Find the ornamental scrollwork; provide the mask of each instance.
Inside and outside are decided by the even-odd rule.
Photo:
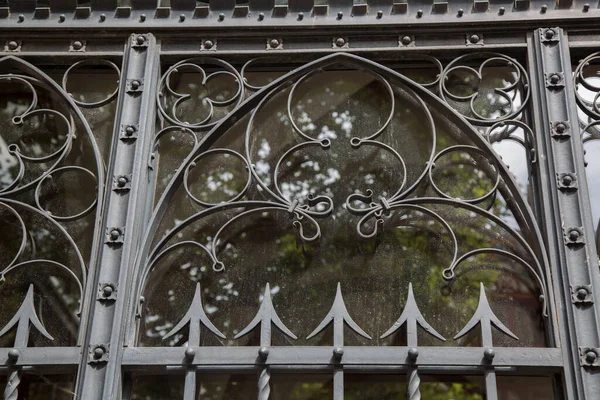
[[[344,237],[363,254],[378,246],[393,229],[422,229],[438,239],[440,250],[450,254],[445,265],[419,266],[436,272],[435,280],[446,282],[449,292],[459,278],[476,270],[478,261],[487,258],[506,260],[491,269],[516,276],[515,267],[530,277],[539,297],[539,310],[546,317],[549,311],[545,254],[541,237],[532,213],[507,168],[490,145],[507,139],[527,147],[533,143],[533,133],[520,119],[529,95],[527,76],[519,65],[508,57],[492,54],[478,68],[458,66],[469,58],[460,58],[446,68],[439,80],[441,96],[469,103],[472,113],[464,117],[489,128],[482,133],[459,117],[453,109],[430,91],[390,69],[357,56],[341,53],[321,58],[291,72],[263,87],[252,85],[256,93],[243,102],[201,140],[194,135],[193,128],[178,125],[165,129],[185,129],[193,144],[192,149],[161,194],[137,266],[136,296],[143,296],[160,282],[151,282],[151,274],[182,250],[207,258],[213,273],[224,274],[236,269],[236,260],[245,258],[233,250],[235,239],[247,235],[245,221],[271,214],[282,215],[269,222],[291,227],[300,249],[318,247],[335,224],[353,224],[353,230],[344,233]],[[498,65],[513,69],[514,80],[502,88],[494,87],[490,90],[504,99],[509,110],[492,118],[474,110],[478,94],[457,96],[450,93],[446,80],[461,69],[483,81],[486,67]],[[329,313],[306,338],[310,340],[332,322],[345,321],[353,331],[366,339],[372,339],[354,318],[341,293],[347,289],[340,283]],[[248,334],[262,320],[278,320],[276,326],[291,339],[297,334],[274,309],[267,282],[263,302],[254,320],[234,338]],[[510,337],[517,338],[490,309],[482,286],[477,283],[480,307],[472,318],[487,318]],[[408,312],[437,339],[444,338],[424,320],[412,298]],[[334,82],[324,88],[317,83],[336,79],[335,72],[352,70],[347,87]],[[310,113],[320,108],[310,104],[321,101],[322,121]],[[164,335],[174,336],[173,325],[164,325]],[[137,307],[137,317],[143,316],[146,298]],[[482,241],[468,239],[474,235],[490,238]],[[279,138],[269,142],[264,138],[270,134]],[[184,331],[184,323],[176,323],[177,331]],[[366,263],[364,269],[375,269],[379,266]],[[468,325],[457,338],[474,328]],[[270,343],[270,338],[261,337],[261,343]],[[336,342],[344,334],[335,331]],[[370,167],[383,172],[372,175]],[[535,163],[535,151],[529,153]],[[370,104],[362,108],[361,100]]]

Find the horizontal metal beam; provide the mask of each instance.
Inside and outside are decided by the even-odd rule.
[[[42,366],[46,365],[65,366],[78,366],[81,354],[81,348],[77,347],[49,347],[39,348],[32,347],[28,348],[18,348],[18,356],[15,360],[13,352],[10,354],[14,357],[9,357],[9,352],[14,350],[10,348],[0,348],[0,366]]]
[[[518,367],[563,368],[562,350],[555,348],[494,348],[495,356],[491,365],[484,357],[485,348],[423,347],[418,347],[417,366],[428,366],[484,367],[492,365],[496,367]],[[343,347],[343,356],[339,362],[333,355],[333,347],[282,347],[270,347],[266,363],[270,365],[292,365],[301,366],[334,364],[345,366],[375,366],[380,367],[406,365],[412,364],[408,347]],[[263,363],[259,355],[257,347],[197,347],[192,361],[185,357],[185,347],[171,348],[125,348],[122,363],[124,368],[133,369],[146,366],[175,366],[179,365],[194,366],[249,366]]]

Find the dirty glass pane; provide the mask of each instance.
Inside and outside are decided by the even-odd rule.
[[[183,375],[140,375],[136,374],[132,376],[132,391],[129,400],[160,400],[183,399],[184,381]]]
[[[22,379],[18,389],[19,395],[19,399],[34,400],[68,400],[73,399],[75,395],[74,391],[74,377],[69,375],[30,374],[25,374]]]
[[[552,400],[556,399],[555,394],[555,389],[552,377],[509,376],[498,376],[497,380],[499,400],[528,400],[532,399],[539,400]]]

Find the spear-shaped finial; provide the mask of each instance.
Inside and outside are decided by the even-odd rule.
[[[361,329],[351,317],[348,312],[343,299],[340,282],[338,282],[336,295],[332,306],[329,312],[319,325],[307,338],[307,340],[312,338],[323,330],[332,322],[334,327],[334,346],[343,346],[344,338],[344,331],[343,333],[344,322],[354,331],[360,335],[368,339],[372,339],[369,335]]]
[[[18,323],[14,346],[17,348],[22,348],[26,347],[29,340],[30,328],[30,324],[34,326],[39,332],[50,340],[54,340],[41,323],[36,313],[34,301],[33,284],[30,284],[27,294],[20,307],[13,317],[0,332],[0,337],[1,337],[13,328]]]
[[[237,339],[249,333],[260,323],[261,325],[260,346],[271,346],[271,324],[275,325],[280,330],[286,335],[296,340],[297,338],[283,323],[279,317],[273,305],[271,295],[269,282],[265,287],[264,295],[259,309],[253,320],[240,332],[233,339]]]
[[[406,304],[401,315],[391,328],[381,336],[382,339],[389,336],[394,333],[406,323],[407,325],[407,345],[410,347],[417,347],[417,323],[428,333],[442,341],[447,340],[432,327],[426,321],[422,315],[415,300],[412,285],[410,282]]]
[[[480,293],[478,306],[474,314],[467,324],[454,338],[455,340],[465,335],[475,327],[479,323],[481,323],[482,341],[482,347],[493,347],[492,336],[492,324],[494,325],[502,332],[516,340],[519,340],[517,336],[508,329],[497,317],[492,310],[487,299],[483,283],[480,282]]]
[[[196,346],[200,346],[200,325],[202,324],[217,336],[225,340],[226,336],[217,329],[208,318],[203,307],[201,297],[201,287],[199,281],[196,286],[196,290],[190,306],[187,312],[174,328],[163,337],[163,341],[180,331],[183,327],[189,323],[189,328],[188,347]]]

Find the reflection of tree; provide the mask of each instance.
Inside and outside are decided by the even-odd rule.
[[[352,149],[348,142],[352,136],[367,137],[383,119],[376,110],[385,110],[377,82],[350,74],[343,79],[332,77],[315,82],[299,95],[303,101],[296,111],[306,134],[334,138],[330,149],[301,150],[284,163],[278,177],[285,198],[304,202],[308,194],[326,194],[334,199],[335,207],[331,216],[321,221],[322,237],[318,243],[300,243],[287,214],[274,211],[250,216],[239,221],[220,239],[218,255],[228,268],[224,274],[212,273],[209,259],[199,251],[176,252],[155,269],[147,290],[145,322],[140,340],[145,345],[161,345],[160,336],[180,318],[179,310],[186,310],[190,297],[178,288],[191,286],[185,280],[202,282],[207,313],[229,338],[243,327],[256,312],[258,295],[266,280],[271,283],[275,306],[288,327],[300,337],[298,343],[309,345],[329,344],[327,333],[311,343],[304,339],[330,306],[337,281],[341,281],[348,307],[353,309],[358,323],[374,335],[373,342],[347,337],[348,344],[402,345],[405,341],[402,332],[389,341],[377,339],[398,316],[409,281],[415,285],[417,300],[425,316],[434,327],[442,326],[449,333],[456,333],[476,310],[479,282],[483,282],[499,315],[522,319],[516,333],[523,338],[521,343],[499,340],[504,345],[543,345],[543,334],[537,330],[537,289],[523,269],[498,256],[476,256],[456,270],[458,278],[449,284],[442,277],[442,271],[448,267],[452,252],[447,229],[428,214],[408,208],[397,208],[384,217],[384,231],[373,240],[359,240],[355,232],[358,218],[347,211],[343,203],[352,191],[371,189],[379,196],[392,195],[403,177],[393,157],[382,158],[381,148]],[[406,160],[409,184],[417,178],[428,157],[429,139],[424,114],[399,90],[396,94],[397,108],[392,124],[381,140],[399,152]],[[434,175],[439,188],[453,197],[479,198],[492,189],[496,171],[484,158],[457,152],[437,163]],[[487,247],[500,248],[523,255],[523,249],[496,224],[465,209],[430,205],[429,209],[441,215],[451,225],[463,252]],[[290,144],[299,140],[290,131],[287,118],[276,111],[282,102],[275,98],[273,108],[267,108],[257,124],[254,153],[256,165],[263,165],[260,177],[272,176],[273,166]],[[424,384],[421,391],[425,399],[482,399],[471,382]],[[176,239],[192,238],[202,243],[209,243],[219,225],[237,215],[232,212],[220,217],[213,217],[184,229]],[[226,188],[236,192],[245,185],[245,175],[238,172],[226,180],[221,179],[219,169],[215,168],[193,183],[220,182],[219,195]],[[289,399],[320,399],[329,396],[321,383],[296,384]],[[451,145],[470,141],[455,136],[442,117],[436,118],[438,151]],[[481,207],[502,218],[511,219],[511,211],[503,197],[499,195],[481,203]],[[165,229],[173,219],[182,220],[194,211],[183,199],[176,211],[166,217]],[[410,197],[439,197],[429,184],[422,184]],[[478,345],[479,337],[471,335],[461,342],[448,340],[448,345]],[[223,141],[233,148],[240,148],[242,139],[229,135]],[[257,336],[236,342],[229,340],[228,345],[257,344]],[[387,386],[383,385],[374,393],[362,398],[382,398]],[[253,187],[246,198],[262,198],[263,194]],[[335,94],[339,80],[349,86]],[[218,343],[207,337],[203,345]],[[185,332],[176,344],[184,344]],[[361,104],[367,104],[365,113],[361,113]],[[333,169],[334,173],[323,173],[326,168]],[[422,344],[442,345],[439,341]],[[353,108],[346,105],[355,100]]]

